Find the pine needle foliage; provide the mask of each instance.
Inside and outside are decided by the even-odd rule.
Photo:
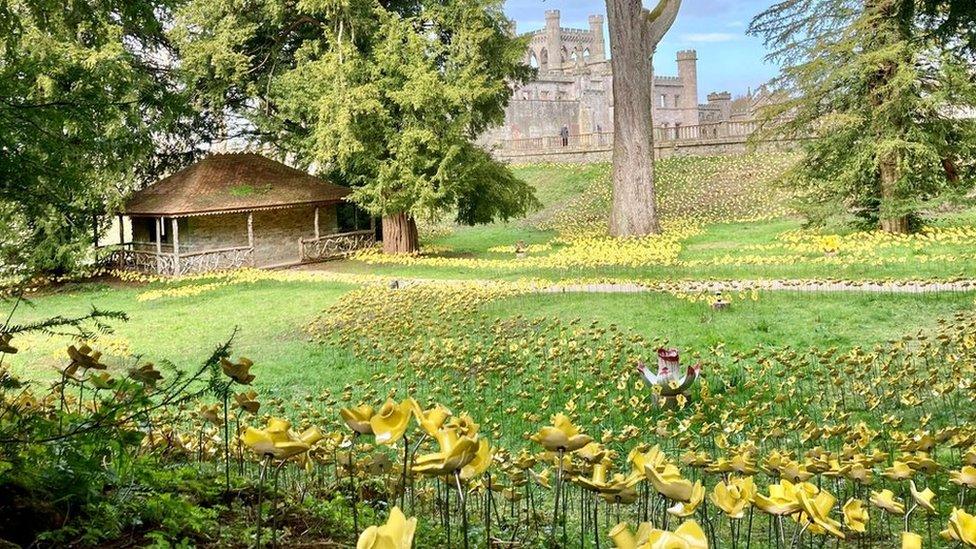
[[[976,104],[973,63],[963,49],[946,47],[946,38],[933,32],[927,12],[907,0],[783,0],[755,17],[749,33],[763,38],[770,49],[769,59],[782,65],[781,75],[773,82],[769,103],[763,112],[760,136],[798,139],[806,157],[783,179],[797,191],[800,207],[814,223],[842,213],[855,215],[862,223],[893,232],[905,232],[916,226],[918,215],[944,202],[961,200],[972,188],[976,130],[969,114]]]

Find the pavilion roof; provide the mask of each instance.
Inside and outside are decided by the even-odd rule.
[[[215,154],[193,164],[135,193],[126,201],[124,214],[130,216],[156,216],[175,217],[285,208],[298,206],[339,202],[351,192],[349,188],[334,184],[256,153],[237,153],[233,154]]]

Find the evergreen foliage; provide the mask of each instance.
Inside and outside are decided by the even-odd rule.
[[[161,171],[185,164],[193,155],[193,144],[204,141],[211,125],[193,104],[190,93],[175,79],[172,50],[163,30],[176,0],[101,0],[93,2],[63,2],[51,0],[14,0],[0,3],[0,269],[14,264],[28,271],[62,273],[72,270],[88,255],[95,231],[95,215],[115,212],[125,194],[141,179],[157,175]]]
[[[266,143],[295,162],[310,166],[355,189],[352,199],[374,215],[434,216],[456,211],[457,221],[470,224],[519,216],[536,204],[531,188],[473,143],[477,136],[504,119],[504,108],[511,96],[511,84],[528,78],[530,69],[523,63],[524,43],[513,36],[499,0],[404,1],[326,0],[295,2],[264,0],[249,2],[247,11],[234,1],[195,0],[181,10],[174,33],[193,87],[202,90],[212,104],[241,116],[237,134],[243,139]]]
[[[749,32],[764,38],[771,50],[770,59],[783,64],[782,74],[775,82],[774,100],[764,113],[764,135],[802,139],[806,157],[787,177],[814,221],[846,211],[886,230],[901,232],[909,229],[916,214],[933,206],[936,201],[962,197],[972,188],[976,133],[972,120],[964,115],[976,105],[973,64],[962,49],[945,47],[947,38],[931,33],[931,19],[924,10],[905,12],[903,0],[784,0],[756,17]]]

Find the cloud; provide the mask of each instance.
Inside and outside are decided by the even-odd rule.
[[[697,43],[720,43],[736,41],[740,39],[741,35],[733,33],[709,32],[711,33],[689,33],[681,35],[682,42]]]

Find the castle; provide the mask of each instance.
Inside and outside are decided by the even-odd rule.
[[[604,16],[596,15],[589,16],[589,29],[561,28],[559,10],[546,11],[546,28],[526,34],[529,41],[525,61],[538,71],[536,80],[515,88],[506,113],[506,124],[491,131],[481,139],[489,144],[512,140],[558,136],[562,134],[579,135],[609,133],[613,131],[613,76],[605,45]],[[751,119],[756,104],[752,95],[734,100],[729,92],[710,93],[706,104],[698,103],[697,53],[693,50],[677,52],[678,76],[655,76],[653,82],[655,102],[653,112],[654,124],[658,128],[677,133],[678,128],[718,122]]]

